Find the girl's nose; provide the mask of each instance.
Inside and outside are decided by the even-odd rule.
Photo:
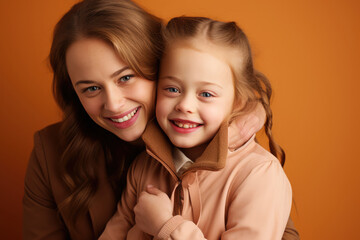
[[[188,95],[186,95],[182,97],[176,105],[175,108],[175,110],[186,113],[194,113],[196,108],[196,103],[194,99],[190,96]]]
[[[120,113],[124,104],[125,100],[125,96],[124,95],[121,91],[110,90],[106,92],[106,94],[104,104],[104,109],[107,111],[115,113]]]

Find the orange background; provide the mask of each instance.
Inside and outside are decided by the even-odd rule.
[[[292,216],[301,234],[302,239],[353,239],[358,236],[360,209],[359,173],[360,147],[357,142],[360,131],[359,93],[360,87],[359,69],[360,65],[360,1],[348,0],[296,0],[292,1],[278,0],[271,1],[265,0],[177,0],[173,1],[159,0],[136,0],[139,4],[154,14],[165,19],[183,14],[208,16],[223,20],[236,20],[249,36],[253,49],[256,67],[267,75],[273,83],[274,91],[273,107],[274,113],[274,130],[275,136],[287,152],[287,161],[285,170],[292,184],[297,211],[293,209]],[[51,93],[51,74],[47,61],[53,27],[62,15],[76,1],[70,0],[40,0],[32,1],[24,0],[12,1],[0,0],[0,117],[0,143],[1,160],[0,175],[0,226],[2,239],[21,239],[21,200],[23,193],[23,180],[28,159],[32,146],[32,136],[35,131],[61,119],[61,114],[53,100]]]

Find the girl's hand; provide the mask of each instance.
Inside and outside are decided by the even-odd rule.
[[[236,149],[240,147],[254,134],[260,130],[263,126],[265,122],[266,118],[266,114],[264,109],[261,103],[258,103],[256,107],[255,107],[253,111],[246,114],[238,117],[230,124],[228,133],[228,146],[230,151],[234,151]]]
[[[165,223],[171,218],[173,217],[173,207],[171,201],[167,195],[163,192],[155,187],[148,185],[146,191],[141,192],[137,205],[134,207],[135,219],[137,225],[140,230],[153,236],[156,236]]]

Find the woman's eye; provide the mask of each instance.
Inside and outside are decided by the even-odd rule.
[[[177,93],[180,91],[178,89],[173,87],[170,87],[166,89],[168,91],[173,93]]]
[[[207,92],[203,92],[199,94],[201,95],[200,96],[208,98],[210,97],[214,97],[213,96],[211,93]]]
[[[99,87],[95,86],[90,86],[92,87],[88,87],[84,89],[84,92],[94,92],[100,89]]]
[[[121,83],[122,82],[126,82],[130,80],[132,80],[130,79],[134,77],[134,75],[126,75],[120,78]]]

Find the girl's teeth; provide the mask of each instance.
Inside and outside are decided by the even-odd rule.
[[[187,129],[190,128],[194,128],[198,126],[197,124],[190,124],[186,123],[184,124],[179,122],[175,122],[175,123],[178,127]]]
[[[136,113],[137,111],[137,109],[136,109],[130,113],[122,118],[119,118],[115,119],[111,118],[112,121],[120,123],[123,122],[130,120]]]

